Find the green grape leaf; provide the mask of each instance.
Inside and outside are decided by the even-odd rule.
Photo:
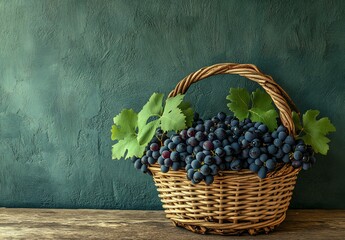
[[[263,110],[260,108],[252,108],[249,110],[251,114],[250,117],[252,121],[257,122],[261,122],[263,123],[267,126],[270,131],[275,131],[273,130],[277,128],[277,122],[276,117],[277,119],[278,115],[275,109],[268,110],[268,111]]]
[[[172,130],[177,131],[186,128],[186,117],[178,107],[181,103],[184,97],[184,95],[179,94],[174,97],[168,98],[166,101],[163,113],[160,119],[160,123],[162,131],[168,131]]]
[[[126,137],[126,133],[123,131],[121,131],[120,127],[116,125],[112,125],[111,134],[111,139],[113,140],[117,140],[122,139]]]
[[[159,119],[155,119],[157,120],[152,121],[145,125],[141,128],[139,128],[137,139],[139,144],[142,145],[146,146],[148,144],[155,134],[155,132],[159,125]]]
[[[194,112],[192,108],[191,109],[191,104],[188,102],[182,101],[180,105],[178,106],[181,110],[184,115],[185,115],[186,119],[185,122],[186,120],[186,125],[187,127],[191,127],[193,123],[194,116]]]
[[[142,156],[145,149],[145,145],[140,145],[137,140],[136,135],[130,135],[125,138],[121,140],[120,139],[117,143],[112,146],[112,159],[114,159],[129,158],[135,156]]]
[[[126,147],[127,143],[126,140],[122,139],[123,140],[120,140],[115,144],[112,146],[112,159],[118,159],[118,160],[125,156],[126,152]]]
[[[229,95],[225,98],[231,102],[227,104],[228,107],[234,114],[239,120],[243,120],[244,118],[248,117],[249,113],[250,94],[249,94],[247,90],[243,88],[230,88]]]
[[[272,100],[270,96],[265,92],[257,88],[255,92],[252,92],[252,108],[258,108],[263,111],[275,110],[274,106],[272,104]]]
[[[292,118],[295,126],[296,132],[302,130],[301,120],[300,119],[299,115],[295,112],[293,110],[292,114]]]
[[[163,109],[162,105],[163,97],[165,95],[157,93],[153,93],[150,98],[148,102],[144,105],[142,109],[138,114],[138,126],[139,132],[147,123],[148,119],[152,116],[160,116],[162,113]]]
[[[112,134],[111,138],[113,139],[111,140],[119,140],[123,139],[127,136],[133,134],[135,134],[137,126],[138,118],[137,113],[135,112],[131,109],[124,109],[113,119],[114,123],[111,130]]]
[[[276,118],[278,117],[278,113],[277,112],[272,104],[272,100],[270,96],[265,92],[259,89],[256,89],[256,91],[252,93],[252,108],[248,111],[252,114],[251,115],[250,117],[252,121],[261,122],[265,124],[266,124],[270,131],[272,131],[277,128],[277,122]]]
[[[277,123],[276,118],[279,116],[273,105],[271,97],[265,92],[259,89],[258,89],[250,95],[246,89],[242,88],[230,88],[230,93],[226,99],[231,101],[227,105],[229,108],[239,120],[249,117],[252,121],[265,123],[271,132],[272,131],[277,128]]]
[[[315,118],[321,113],[317,110],[308,110],[303,116],[303,132],[306,134],[301,137],[307,145],[311,145],[313,149],[316,153],[320,153],[326,155],[329,149],[329,145],[330,139],[325,136],[329,133],[336,131],[335,127],[330,121],[327,117],[322,118],[318,120]]]

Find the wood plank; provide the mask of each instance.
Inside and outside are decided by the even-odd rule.
[[[181,228],[174,227],[170,221],[165,218],[164,212],[160,211],[106,210],[76,210],[54,209],[18,209],[0,208],[0,239],[153,239],[185,239],[192,240],[215,239],[223,239],[231,237],[208,235],[201,235],[193,233]],[[273,232],[268,235],[248,236],[232,236],[231,239],[283,239],[345,239],[345,210],[289,210],[285,221]]]

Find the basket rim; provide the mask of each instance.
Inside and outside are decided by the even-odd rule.
[[[219,173],[214,177],[216,177],[221,180],[222,178],[226,178],[230,177],[238,179],[256,179],[259,181],[264,181],[270,179],[274,179],[276,180],[280,178],[288,177],[291,175],[296,175],[300,172],[300,168],[295,169],[289,164],[282,164],[275,169],[267,174],[266,178],[262,179],[261,179],[253,172],[248,169],[241,169],[240,171],[228,170],[219,171]],[[180,169],[176,171],[170,171],[166,173],[162,173],[160,168],[156,162],[156,164],[150,165],[148,168],[152,173],[154,176],[163,175],[167,177],[184,177],[186,181],[187,180],[186,176],[186,172],[184,169]],[[199,182],[198,185],[200,184]]]

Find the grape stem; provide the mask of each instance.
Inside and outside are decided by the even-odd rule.
[[[303,126],[297,135],[297,137],[301,137],[301,133],[304,132],[304,129]]]

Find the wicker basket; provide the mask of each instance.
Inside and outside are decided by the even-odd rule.
[[[223,171],[215,178],[214,183],[209,186],[202,182],[194,186],[186,177],[186,172],[182,170],[162,173],[157,164],[150,167],[156,185],[167,217],[176,225],[183,227],[193,232],[204,234],[206,233],[228,235],[236,235],[246,232],[253,235],[263,232],[269,233],[284,220],[293,192],[299,170],[287,165],[280,166],[276,171],[269,173],[267,177],[261,180],[256,174],[248,170],[234,171]],[[292,119],[291,107],[297,111],[295,105],[287,94],[271,77],[260,72],[254,65],[244,64],[225,63],[203,68],[181,80],[168,97],[174,96],[179,93],[184,94],[191,84],[210,76],[220,74],[238,74],[258,83],[270,95],[280,114],[280,119],[289,132],[294,134],[294,125]]]

